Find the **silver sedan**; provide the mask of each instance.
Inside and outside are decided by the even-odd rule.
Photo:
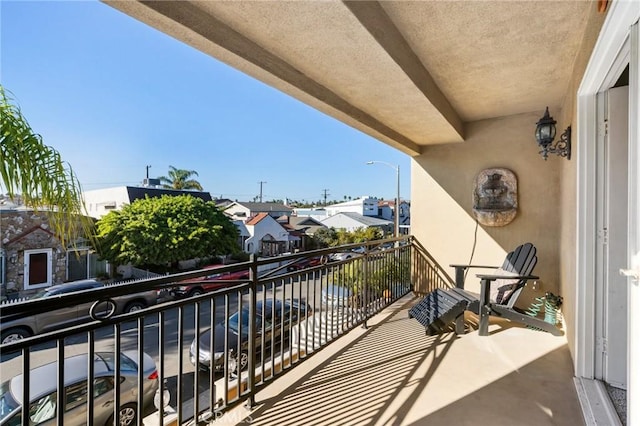
[[[115,358],[114,353],[106,352],[95,353],[94,362],[93,395],[87,399],[87,377],[88,355],[84,354],[69,357],[64,360],[64,384],[65,400],[64,425],[87,425],[87,408],[89,403],[93,404],[93,420],[88,424],[97,425],[114,425],[114,380]],[[30,398],[28,419],[22,419],[23,374],[18,375],[0,385],[0,425],[16,426],[24,424],[55,425],[57,417],[57,383],[58,363],[56,361],[30,370],[29,390]],[[137,351],[128,351],[120,354],[120,396],[119,425],[126,426],[138,424],[137,413],[138,388],[137,383],[138,377]],[[143,394],[142,399],[144,406],[152,402],[158,386],[158,375],[155,362],[148,354],[143,353]]]

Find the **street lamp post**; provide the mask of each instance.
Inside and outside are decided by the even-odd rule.
[[[394,215],[394,237],[398,238],[400,236],[399,227],[400,200],[400,166],[391,164],[383,161],[369,161],[365,164],[369,165],[376,164],[376,163],[383,164],[396,170],[396,195]]]

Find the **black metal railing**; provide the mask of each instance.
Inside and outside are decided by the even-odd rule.
[[[0,345],[0,391],[4,394],[9,386],[19,389],[21,401],[31,401],[31,405],[14,403],[16,415],[44,422],[47,415],[61,424],[81,419],[79,424],[97,424],[96,419],[105,417],[117,420],[135,413],[138,422],[150,415],[156,415],[160,425],[174,418],[180,424],[193,419],[207,420],[234,404],[245,400],[252,404],[256,393],[260,388],[356,326],[366,326],[367,319],[412,290],[411,269],[417,265],[411,236],[270,258],[253,258],[247,262],[217,268],[216,290],[195,296],[164,302],[130,313],[110,312],[118,297],[146,291],[167,291],[185,280],[208,280],[212,270],[200,270],[149,279],[51,298],[0,306],[3,336],[22,319],[71,308],[93,305],[93,319],[85,317],[80,323]],[[96,354],[111,354],[114,363],[106,367],[94,361]],[[249,269],[249,279],[227,280],[225,274]],[[80,372],[70,359],[78,354],[85,356],[86,369]],[[102,413],[101,397],[113,400],[108,413]],[[12,404],[0,405],[0,418],[12,410]],[[69,385],[78,383],[81,391],[73,394]],[[49,393],[48,407],[37,407]],[[56,362],[50,371],[40,365]],[[109,377],[105,392],[103,376]],[[150,357],[156,365],[147,368]],[[168,399],[166,408],[161,402]]]

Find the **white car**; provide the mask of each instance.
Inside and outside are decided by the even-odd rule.
[[[329,261],[342,261],[357,257],[364,255],[366,249],[363,247],[359,247],[350,251],[334,253],[329,256]]]
[[[323,306],[327,306],[329,308],[347,307],[352,303],[353,299],[353,295],[351,289],[342,286],[330,284],[326,288],[322,289],[321,296],[321,302]]]

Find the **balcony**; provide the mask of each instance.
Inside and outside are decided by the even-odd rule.
[[[232,265],[216,270],[222,273],[250,269],[250,280],[230,280],[213,292],[167,302],[131,313],[100,317],[66,328],[1,345],[1,384],[20,374],[30,376],[26,386],[16,386],[15,400],[32,400],[31,408],[15,405],[14,416],[70,425],[72,413],[79,414],[80,424],[94,424],[102,409],[97,400],[105,394],[113,401],[105,417],[147,424],[180,424],[213,421],[227,423],[250,421],[254,424],[410,424],[427,420],[430,424],[463,424],[475,422],[502,424],[574,424],[583,418],[572,382],[573,372],[565,339],[504,321],[491,320],[490,337],[478,337],[474,315],[466,317],[470,332],[460,337],[450,333],[428,337],[420,323],[408,318],[407,311],[418,299],[411,292],[412,275],[425,275],[433,288],[452,286],[451,280],[423,248],[410,237],[367,245],[365,252],[343,261],[325,262],[336,250],[323,250]],[[165,290],[186,279],[204,277],[211,271],[201,270],[63,296],[55,300],[37,300],[2,306],[3,322],[42,311],[100,301],[95,310],[117,296],[145,290]],[[81,354],[116,353],[129,353],[129,361],[115,357],[107,376],[114,377],[134,372],[100,394],[95,365],[85,361],[86,372],[73,371],[80,377],[75,394],[60,377],[69,375],[67,363],[57,363],[45,411],[41,395],[34,395],[39,380],[37,366]],[[155,362],[156,372],[128,367],[144,363],[143,351]],[[150,380],[158,389],[154,403],[144,388]],[[162,393],[168,393],[166,406],[161,405]],[[63,405],[70,411],[56,410]]]
[[[408,308],[419,299],[407,295],[393,303],[368,321],[368,329],[357,328],[257,394],[255,408],[239,406],[220,418],[218,424],[285,425],[456,425],[479,424],[510,425],[566,425],[583,424],[581,411],[573,382],[573,368],[565,338],[521,327],[504,320],[491,318],[490,337],[479,337],[476,330],[457,338],[454,333],[426,337],[423,326],[407,316]],[[466,317],[473,330],[474,317]]]

